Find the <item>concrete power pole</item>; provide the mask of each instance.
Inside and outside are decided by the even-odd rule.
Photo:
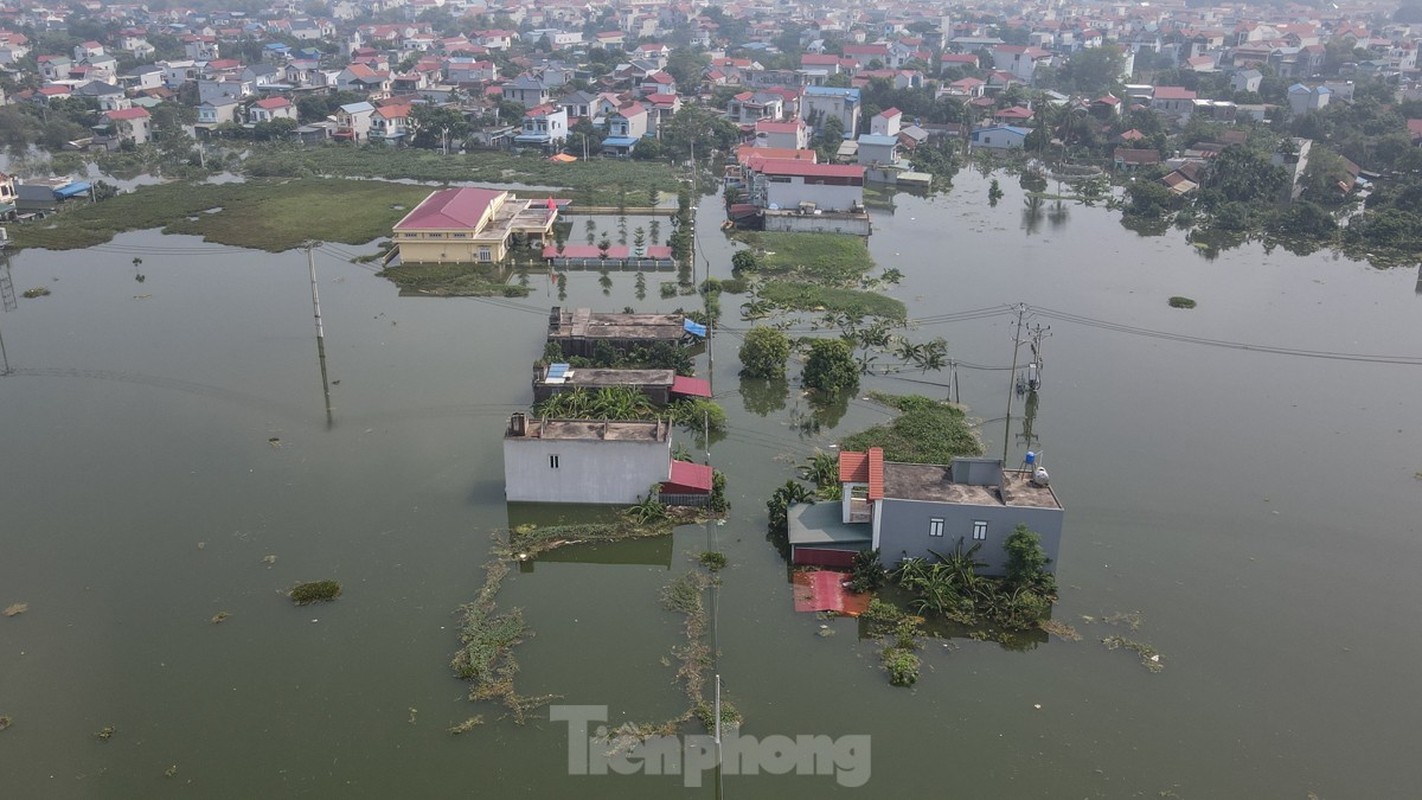
[[[1016,386],[1016,370],[1018,362],[1018,353],[1022,340],[1022,330],[1024,317],[1027,305],[1020,303],[1016,307],[1016,328],[1013,339],[1013,356],[1009,381],[1007,407],[1004,423],[1004,432],[1002,462],[1005,468],[1007,463],[1008,450],[1011,437],[1010,426],[1012,403]]]
[[[303,245],[307,256],[318,352],[328,430],[333,424],[333,420],[330,387],[328,376],[326,352],[324,342],[324,330],[319,301],[318,288],[314,256],[314,250],[323,243],[309,239]]]

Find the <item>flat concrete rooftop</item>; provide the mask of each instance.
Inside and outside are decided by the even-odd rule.
[[[972,505],[990,505],[1045,508],[1062,508],[1050,487],[1039,487],[1030,482],[1031,473],[1017,470],[1003,470],[1003,486],[979,486],[951,482],[951,469],[945,465],[913,464],[885,462],[883,466],[884,474],[884,494],[886,498],[936,501]]]
[[[809,504],[798,504],[790,507],[787,512],[787,525],[788,541],[791,545],[802,546],[827,545],[861,545],[867,548],[872,540],[872,526],[868,524],[842,523],[842,509],[839,500]]]
[[[675,371],[671,369],[621,369],[576,367],[570,370],[562,381],[548,381],[546,368],[541,370],[536,382],[540,384],[580,387],[635,386],[671,386],[675,379]]]
[[[678,340],[685,334],[684,316],[680,314],[626,313],[595,313],[585,307],[572,311],[561,311],[555,319],[550,319],[549,338],[621,339]]]
[[[668,422],[659,420],[647,421],[612,421],[544,419],[528,418],[526,422],[523,436],[517,435],[511,426],[506,432],[506,438],[576,441],[592,441],[596,440],[623,441],[666,442],[670,430]]]

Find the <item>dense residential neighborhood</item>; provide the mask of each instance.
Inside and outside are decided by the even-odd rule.
[[[789,217],[860,212],[865,184],[944,185],[972,149],[1146,173],[1164,193],[1187,196],[1203,185],[1190,177],[1223,150],[1233,129],[1273,131],[1275,143],[1250,135],[1250,145],[1273,152],[1280,133],[1313,142],[1321,168],[1298,156],[1293,197],[1329,207],[1340,198],[1298,188],[1308,178],[1348,196],[1357,180],[1416,169],[1421,94],[1416,58],[1422,23],[1362,3],[1313,8],[1239,5],[992,3],[955,7],[913,1],[872,8],[833,2],[710,5],[691,2],[489,3],[342,0],[335,3],[164,6],[0,2],[0,84],[6,146],[102,152],[158,147],[175,159],[203,141],[239,140],[434,148],[446,153],[495,148],[583,158],[661,159],[719,155],[727,161],[728,205],[753,206],[759,225],[868,234],[867,222],[806,223]],[[1166,198],[1136,191],[1132,207],[1148,212]],[[1352,130],[1360,113],[1369,117],[1362,135]]]

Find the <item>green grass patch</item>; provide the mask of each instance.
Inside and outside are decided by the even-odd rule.
[[[286,177],[337,176],[373,178],[397,178],[438,182],[471,181],[499,184],[513,183],[566,189],[565,195],[581,205],[614,206],[624,199],[628,206],[643,206],[653,185],[664,195],[674,196],[678,186],[677,174],[669,164],[645,161],[593,159],[566,164],[555,163],[537,154],[519,155],[495,151],[445,155],[433,151],[417,149],[394,150],[383,146],[370,147],[261,145],[243,162],[246,174],[256,177]]]
[[[854,317],[875,316],[899,320],[906,319],[906,307],[902,301],[870,291],[825,286],[788,280],[771,280],[761,285],[757,291],[757,298],[776,307],[791,310],[841,312]]]
[[[983,450],[977,432],[961,408],[948,403],[917,395],[894,395],[872,391],[870,396],[875,401],[898,410],[900,414],[894,419],[849,436],[840,442],[841,450],[864,451],[871,447],[882,447],[885,460],[910,463],[949,464],[954,456],[978,456]]]
[[[20,248],[77,249],[105,243],[121,232],[159,228],[165,233],[198,235],[211,242],[274,252],[289,250],[312,238],[355,245],[364,244],[389,233],[394,223],[429,194],[431,188],[379,182],[332,179],[310,179],[295,181],[253,181],[245,183],[196,185],[180,183],[147,186],[98,203],[71,206],[48,220],[10,227],[12,235]]]
[[[1191,298],[1182,296],[1171,296],[1168,301],[1169,307],[1180,309],[1191,309],[1195,308],[1197,304],[1195,300]]]
[[[864,237],[829,233],[755,232],[739,234],[739,238],[757,252],[758,271],[768,274],[796,276],[839,285],[852,284],[875,267]]]
[[[463,263],[425,264],[409,264],[401,263],[383,270],[378,274],[397,284],[402,295],[451,296],[487,296],[526,297],[531,292],[528,286],[506,283],[501,268],[495,265]]]

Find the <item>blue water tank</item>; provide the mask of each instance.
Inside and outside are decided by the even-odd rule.
[[[1035,464],[1037,455],[1034,451],[1028,450],[1025,456],[1025,462],[1028,466]]]

